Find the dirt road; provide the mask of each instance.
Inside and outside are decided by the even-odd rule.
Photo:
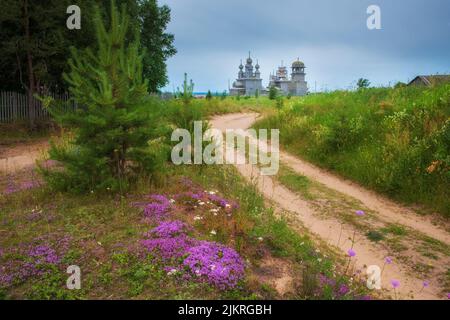
[[[48,143],[46,139],[33,142],[21,144],[11,147],[0,147],[0,174],[10,173],[14,173],[21,170],[34,166],[37,159],[43,155],[48,148]]]
[[[295,172],[333,191],[347,201],[349,197],[366,210],[371,212],[369,216],[357,217],[369,227],[374,226],[378,228],[395,225],[400,230],[409,230],[388,243],[370,241],[356,225],[342,218],[340,211],[336,209],[336,214],[324,215],[315,203],[290,190],[277,181],[276,177],[260,175],[258,167],[248,164],[236,166],[240,173],[249,180],[256,183],[260,191],[280,210],[287,211],[295,221],[308,229],[316,238],[341,251],[345,255],[352,246],[356,254],[356,269],[365,272],[368,266],[376,265],[382,268],[382,290],[388,295],[394,296],[391,280],[398,280],[401,284],[396,290],[396,295],[403,299],[446,299],[445,286],[447,269],[450,264],[449,255],[450,236],[448,226],[434,224],[431,218],[418,215],[412,210],[402,206],[360,186],[330,173],[280,150],[280,161]],[[256,120],[259,115],[252,113],[232,114],[214,117],[211,121],[212,127],[224,131],[228,129],[248,129]],[[393,257],[393,263],[386,263],[386,257]],[[332,201],[323,197],[320,202],[327,203]],[[426,244],[434,242],[439,243],[439,247]],[[424,269],[416,267],[423,265]]]

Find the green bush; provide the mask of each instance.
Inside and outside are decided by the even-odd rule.
[[[269,90],[269,98],[270,100],[274,100],[276,99],[278,95],[278,91],[276,87],[275,86],[271,86]]]

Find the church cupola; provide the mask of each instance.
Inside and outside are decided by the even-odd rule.
[[[241,62],[239,66],[238,79],[240,79],[244,78],[244,70],[243,72],[244,67],[242,63],[242,59]]]
[[[253,61],[251,58],[251,52],[249,52],[249,55],[246,62],[247,62],[247,65],[252,65]]]
[[[258,60],[255,66],[256,71],[255,72],[255,76],[256,78],[260,78],[261,72],[260,74],[260,70],[259,72],[260,67]]]
[[[304,74],[305,72],[305,64],[301,61],[298,58],[296,62],[295,60],[292,64],[292,74]]]

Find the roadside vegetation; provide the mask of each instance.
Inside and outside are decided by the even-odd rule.
[[[431,88],[400,87],[395,89],[387,88],[365,88],[353,92],[343,91],[311,95],[301,99],[293,99],[277,112],[269,114],[258,122],[254,127],[280,129],[280,144],[290,152],[375,190],[386,194],[395,199],[428,208],[419,212],[436,211],[446,217],[450,217],[450,196],[449,192],[450,174],[450,85],[444,85]]]

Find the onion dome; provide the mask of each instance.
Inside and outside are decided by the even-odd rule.
[[[302,61],[298,60],[296,62],[295,60],[292,64],[292,67],[295,68],[304,68],[305,66],[305,65]]]

